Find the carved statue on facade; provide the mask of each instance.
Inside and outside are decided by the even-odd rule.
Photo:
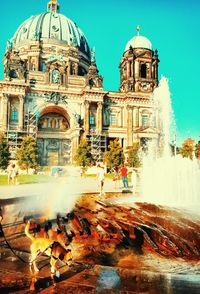
[[[103,113],[103,124],[106,126],[108,126],[110,122],[110,114],[111,112],[109,107],[107,105],[105,108],[104,106]]]
[[[52,72],[52,83],[59,84],[61,82],[61,78],[60,73],[58,69],[54,69]]]
[[[45,94],[46,98],[46,102],[49,102],[54,104],[57,105],[60,103],[62,103],[67,104],[67,100],[66,102],[67,96],[63,96],[59,93],[57,92],[53,92],[50,94]]]
[[[5,77],[9,78],[10,82],[13,79],[17,79],[15,78],[27,81],[28,72],[27,67],[27,63],[20,58],[19,53],[17,50],[12,49],[8,48],[5,54],[4,71]]]
[[[90,87],[91,88],[95,87],[100,88],[104,87],[103,86],[103,77],[98,74],[99,71],[98,70],[95,62],[92,62],[89,68],[89,70],[86,77],[86,85]]]

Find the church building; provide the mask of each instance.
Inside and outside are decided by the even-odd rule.
[[[91,49],[83,32],[74,22],[61,13],[58,0],[51,0],[47,5],[47,11],[31,17],[24,21],[16,31],[13,37],[7,44],[7,48],[3,59],[4,67],[4,79],[0,81],[0,131],[4,133],[8,139],[13,157],[24,136],[31,135],[37,140],[42,165],[60,165],[71,164],[81,138],[87,138],[96,159],[100,161],[110,142],[117,137],[125,152],[135,142],[139,142],[142,147],[146,141],[158,138],[159,134],[157,123],[153,117],[152,95],[153,91],[158,85],[158,65],[159,61],[157,50],[153,50],[151,42],[145,37],[140,35],[139,27],[137,27],[137,34],[125,44],[125,49],[119,62],[120,74],[120,80],[119,91],[105,91],[103,87],[103,79],[98,70],[94,50]]]

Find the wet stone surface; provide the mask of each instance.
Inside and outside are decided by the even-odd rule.
[[[200,293],[200,264],[199,260],[200,252],[200,221],[199,217],[188,212],[178,209],[137,202],[132,205],[118,204],[117,199],[125,195],[107,193],[102,200],[97,194],[86,194],[80,197],[72,213],[57,216],[57,219],[47,219],[45,213],[32,210],[28,214],[21,209],[24,199],[11,200],[2,202],[4,218],[2,222],[4,235],[0,239],[0,293],[7,293],[118,293],[179,294]],[[50,236],[71,248],[73,253],[73,264],[70,268],[59,261],[58,266],[60,274],[51,275],[50,270],[49,258],[44,255],[39,256],[38,261],[39,273],[34,273],[29,270],[30,247],[31,241],[24,235],[25,219],[31,217],[31,232],[37,237],[45,237]],[[74,234],[71,239],[66,237],[66,232],[73,230]]]

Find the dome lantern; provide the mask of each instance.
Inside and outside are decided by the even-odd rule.
[[[144,36],[140,35],[140,31],[141,29],[139,25],[136,27],[137,35],[135,36],[130,40],[128,42],[126,45],[125,49],[124,53],[125,52],[131,48],[129,47],[136,48],[141,48],[145,49],[152,50],[153,48],[152,44],[150,40]]]
[[[48,7],[48,11],[53,13],[58,11],[59,13],[59,7],[60,9],[58,2],[57,4],[57,0],[51,0],[50,2],[49,0]]]

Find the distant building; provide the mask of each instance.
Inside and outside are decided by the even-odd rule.
[[[119,92],[103,90],[103,79],[97,68],[94,50],[90,50],[87,40],[80,28],[75,23],[59,12],[59,5],[56,0],[51,0],[48,4],[48,11],[29,18],[23,22],[7,45],[6,53],[3,60],[4,64],[4,80],[0,82],[0,129],[7,135],[13,155],[16,146],[20,145],[22,138],[28,134],[33,136],[37,139],[42,165],[60,165],[71,163],[75,152],[82,137],[87,137],[97,160],[101,160],[102,154],[107,148],[111,140],[118,138],[125,151],[134,142],[144,143],[149,139],[158,138],[158,129],[156,123],[152,118],[152,104],[150,98],[154,89],[158,84],[158,65],[159,61],[157,50],[153,51],[151,42],[145,37],[139,34],[139,27],[137,34],[127,44],[120,62],[120,83]]]

